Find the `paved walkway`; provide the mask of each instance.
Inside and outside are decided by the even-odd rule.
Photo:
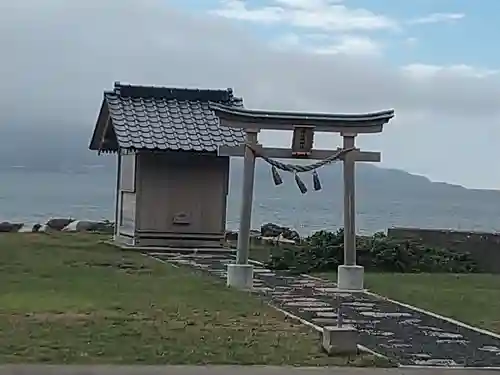
[[[500,371],[478,370],[418,369],[376,369],[354,368],[300,368],[255,366],[71,366],[18,365],[5,365],[0,367],[0,375],[236,375],[350,375],[486,375],[500,374]]]
[[[367,293],[339,293],[334,283],[305,276],[293,276],[285,272],[276,272],[260,267],[255,267],[254,290],[272,304],[313,324],[319,328],[324,326],[337,324],[337,306],[342,305],[342,315],[344,323],[356,325],[360,333],[360,343],[369,349],[396,360],[400,365],[447,367],[457,366],[478,367],[491,367],[500,368],[500,338],[485,334],[469,328],[397,304]],[[217,254],[213,255],[201,254],[155,254],[155,256],[165,261],[196,268],[222,278],[226,278],[226,266],[234,260],[231,255]]]

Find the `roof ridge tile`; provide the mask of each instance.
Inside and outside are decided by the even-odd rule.
[[[238,99],[234,97],[233,88],[221,89],[206,89],[182,87],[173,87],[146,85],[137,85],[127,84],[115,81],[113,93],[121,97],[140,98],[146,98],[163,99],[167,100],[174,99],[181,101],[190,101],[213,102],[231,103]]]

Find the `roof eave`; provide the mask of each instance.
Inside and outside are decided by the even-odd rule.
[[[101,103],[100,109],[97,118],[89,145],[89,150],[96,151],[101,151],[101,141],[106,123],[108,119],[108,112],[107,105],[105,97],[104,97]]]

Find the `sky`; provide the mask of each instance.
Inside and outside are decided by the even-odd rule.
[[[111,89],[114,81],[177,87],[233,88],[248,108],[341,113],[367,112],[393,108],[397,114],[380,135],[362,135],[357,142],[363,150],[382,152],[382,166],[424,175],[435,181],[444,181],[476,188],[500,188],[500,174],[494,166],[500,154],[500,51],[495,46],[500,33],[495,21],[500,9],[500,1],[439,0],[119,0],[0,0],[0,135],[2,127],[53,127],[69,133],[76,127],[93,129],[104,90]],[[268,131],[260,138],[264,145],[289,146],[291,135]],[[316,136],[315,147],[336,148],[341,143],[337,136]]]

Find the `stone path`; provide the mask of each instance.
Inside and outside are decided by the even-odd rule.
[[[395,368],[390,369],[366,368],[344,368],[322,367],[308,368],[261,366],[143,366],[139,365],[123,366],[91,365],[92,366],[60,365],[55,366],[47,365],[0,365],[0,375],[232,375],[236,374],[241,375],[463,375],[480,375],[486,372],[478,370],[467,370],[466,373],[462,370],[438,369],[427,369],[423,370]],[[485,375],[499,375],[500,371],[487,371]]]
[[[344,323],[356,325],[360,333],[360,343],[367,348],[398,361],[400,365],[417,366],[454,367],[458,366],[473,367],[500,367],[500,339],[417,311],[366,293],[339,293],[334,283],[309,277],[307,275],[293,276],[285,272],[275,272],[256,265],[254,281],[255,292],[265,298],[273,305],[302,318],[320,327],[337,324],[337,305],[342,304],[341,313]],[[226,275],[226,265],[235,259],[230,255],[220,254],[211,255],[205,254],[153,254],[155,258],[175,264],[193,267],[213,275],[225,279]]]

